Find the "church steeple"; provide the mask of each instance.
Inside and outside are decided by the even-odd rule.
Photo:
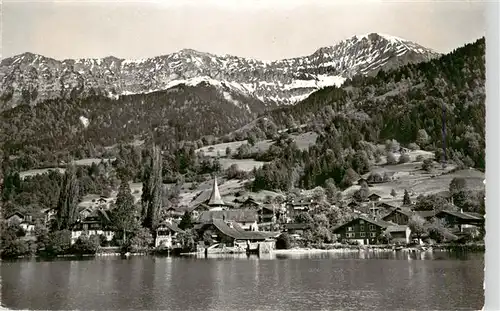
[[[210,206],[223,206],[225,205],[221,197],[218,187],[216,176],[214,176],[213,188],[212,191],[208,204]]]

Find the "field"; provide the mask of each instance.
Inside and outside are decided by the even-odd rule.
[[[52,170],[56,170],[60,172],[60,173],[64,173],[65,169],[64,167],[49,167],[51,168],[35,169],[20,172],[20,178],[23,179],[26,177],[33,176],[41,174],[44,174]],[[73,163],[77,166],[89,166],[93,164],[94,163],[98,164],[102,161],[106,161],[111,162],[115,160],[114,158],[107,159],[89,158],[84,158],[86,159],[76,160]]]
[[[215,157],[218,155],[221,157],[226,157],[226,148],[228,147],[234,152],[242,145],[247,143],[247,139],[243,141],[238,141],[205,146],[196,150],[196,152],[201,152],[202,150],[204,154],[211,157]],[[300,134],[293,134],[289,136],[294,139],[297,144],[299,148],[303,150],[309,148],[310,145],[315,143],[318,135],[313,132],[308,132]],[[270,140],[264,140],[256,143],[253,147],[254,152],[261,151],[267,151],[274,141]]]
[[[194,151],[197,152],[203,152],[206,156],[213,157],[219,156],[221,164],[224,170],[228,168],[233,164],[237,164],[239,169],[245,171],[251,171],[254,167],[257,168],[261,167],[266,162],[257,161],[250,159],[237,159],[227,158],[226,149],[229,147],[233,153],[242,145],[248,143],[245,139],[244,141],[239,141],[205,146]],[[305,132],[307,133],[289,135],[294,139],[298,147],[302,150],[308,149],[310,145],[315,143],[318,135],[313,132]],[[256,143],[253,147],[253,152],[266,152],[275,141],[270,140],[264,140]]]

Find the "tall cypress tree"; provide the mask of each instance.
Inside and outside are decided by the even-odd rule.
[[[122,179],[116,201],[116,206],[112,214],[113,223],[117,231],[122,232],[123,236],[124,242],[126,238],[126,232],[130,232],[136,228],[136,212],[134,204],[134,197],[132,196],[128,182],[126,179]]]
[[[162,206],[162,184],[163,186],[162,171],[161,150],[155,145],[153,145],[151,155],[149,168],[146,173],[143,183],[142,209],[143,213],[143,226],[152,230],[154,230],[158,224],[159,220],[159,213]]]
[[[56,217],[57,221],[57,230],[61,230],[70,229],[71,225],[75,223],[77,215],[77,208],[79,193],[79,183],[76,176],[76,172],[75,167],[71,165],[65,172],[61,187],[59,199],[57,205],[57,213]]]

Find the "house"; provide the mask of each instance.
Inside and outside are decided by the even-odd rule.
[[[23,214],[19,212],[15,212],[8,217],[6,219],[7,223],[9,226],[14,225],[16,224],[20,226],[28,236],[33,235],[34,233],[35,226],[31,216],[30,215],[26,216]]]
[[[163,246],[164,247],[171,248],[177,244],[176,238],[178,233],[183,232],[183,230],[179,228],[177,223],[171,219],[167,219],[167,220],[161,223],[156,230],[155,239],[155,247]]]
[[[311,225],[306,223],[286,223],[288,224],[283,224],[283,232],[285,232],[289,234],[290,235],[295,235],[302,236],[306,230],[311,229]]]
[[[307,212],[311,209],[318,205],[317,203],[312,200],[298,200],[300,201],[291,200],[285,204],[286,211],[286,215],[289,220],[293,219],[298,215],[303,212]]]
[[[413,213],[410,209],[402,207],[398,207],[398,208],[393,209],[390,213],[383,217],[382,216],[382,220],[394,223],[398,225],[407,225],[413,214]]]
[[[378,204],[377,202],[377,207],[384,208],[382,209],[392,210],[396,208],[398,206],[391,204],[390,204],[386,202],[379,202]]]
[[[393,224],[384,221],[372,219],[364,216],[358,216],[358,217],[337,227],[332,230],[334,234],[337,234],[341,240],[356,241],[360,244],[365,245],[378,243],[379,238],[380,234],[384,232],[387,228]]]
[[[372,193],[372,194],[368,196],[368,199],[372,202],[377,202],[381,200],[379,199],[383,198],[379,195],[375,193]]]
[[[261,207],[257,210],[258,214],[258,222],[261,223],[275,223],[278,219],[282,213],[280,208],[275,206],[271,204],[264,204],[260,206]]]
[[[414,215],[415,214],[423,218],[427,221],[431,221],[436,215],[436,212],[433,210],[426,210],[422,211],[414,211]]]
[[[250,197],[249,197],[241,204],[239,208],[244,209],[251,209],[253,208],[258,209],[261,207],[262,203],[258,202],[254,199]]]
[[[469,230],[483,227],[485,222],[484,216],[480,214],[476,213],[468,212],[463,212],[463,210],[458,211],[442,210],[434,216],[439,219],[444,223],[446,227],[454,229],[459,232],[463,232]]]
[[[219,211],[215,210],[201,212],[199,216],[195,219],[195,223],[202,224],[211,223],[215,219],[237,223],[243,230],[248,231],[258,231],[258,226],[257,222],[258,218],[258,214],[257,211],[248,209],[235,209],[233,210],[225,210]]]
[[[55,220],[56,216],[57,213],[55,209],[49,208],[45,208],[47,209],[43,209],[42,212],[44,216],[44,221],[45,225],[47,225],[51,223],[51,222]]]
[[[233,222],[215,218],[210,222],[204,224],[198,228],[198,234],[201,236],[210,236],[213,240],[214,243],[222,243],[228,246],[234,246],[239,245],[244,247],[249,243],[257,242],[276,239],[280,234],[280,232],[270,232],[250,231],[246,231],[240,227],[240,226]]]
[[[411,235],[411,231],[409,227],[406,225],[389,225],[385,231],[385,232],[389,233],[392,239],[392,242],[395,243],[409,244]]]
[[[16,224],[20,225],[25,219],[25,217],[23,214],[19,212],[15,212],[6,218],[8,225]]]
[[[83,235],[93,235],[104,236],[107,241],[111,241],[114,236],[114,231],[110,227],[110,219],[105,210],[95,210],[92,214],[81,220],[78,220],[73,226],[71,233],[71,244],[75,243],[78,238]]]
[[[94,211],[95,210],[89,207],[84,207],[78,211],[78,218],[83,219],[84,219],[91,215]]]

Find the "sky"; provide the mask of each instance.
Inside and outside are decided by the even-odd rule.
[[[485,35],[486,25],[484,14],[486,4],[481,1],[432,1],[336,0],[174,0],[133,2],[117,0],[100,1],[80,0],[39,1],[3,0],[1,11],[1,37],[2,57],[9,57],[26,52],[30,52],[61,60],[69,58],[98,58],[112,55],[121,58],[136,59],[168,54],[187,48],[217,54],[228,54],[265,60],[272,60],[309,55],[322,46],[330,46],[344,39],[357,35],[375,32],[389,34],[410,40],[443,53],[450,51]]]

